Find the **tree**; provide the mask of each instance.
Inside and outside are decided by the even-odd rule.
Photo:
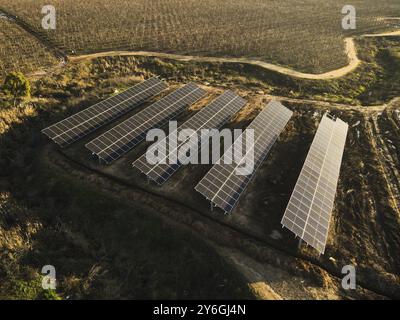
[[[21,72],[12,72],[7,75],[2,89],[3,93],[7,96],[12,96],[14,99],[14,107],[16,104],[18,99],[20,99],[26,97],[30,97],[30,93],[31,89],[30,84],[29,82]]]

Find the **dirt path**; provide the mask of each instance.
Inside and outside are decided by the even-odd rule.
[[[268,63],[263,61],[246,58],[225,58],[201,56],[184,55],[155,52],[141,51],[112,51],[69,57],[69,61],[78,61],[100,57],[117,56],[139,56],[165,58],[180,61],[210,62],[221,63],[240,63],[254,65],[266,69],[297,78],[317,80],[327,80],[341,77],[356,69],[360,62],[358,58],[355,43],[353,38],[345,38],[345,51],[348,57],[349,62],[348,65],[335,70],[320,74],[304,73],[285,67]]]
[[[269,63],[263,61],[246,58],[225,58],[201,56],[184,55],[155,52],[141,51],[110,51],[69,57],[69,61],[78,61],[100,57],[117,56],[139,56],[165,58],[180,61],[210,62],[223,63],[241,63],[253,65],[293,77],[312,80],[328,80],[342,77],[356,69],[361,62],[358,57],[354,38],[350,37],[344,39],[345,47],[345,51],[348,58],[348,65],[335,70],[320,74],[304,73],[285,67]],[[400,36],[400,31],[394,31],[377,34],[367,34],[361,37],[375,37]]]
[[[377,34],[366,34],[362,36],[364,37],[378,37],[395,36],[400,36],[400,30],[397,31],[389,32]]]

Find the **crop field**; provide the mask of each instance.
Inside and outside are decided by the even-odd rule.
[[[57,61],[55,57],[47,51],[47,50],[43,45],[13,22],[5,18],[0,16],[0,78],[2,78],[10,71],[21,71],[27,73],[35,71],[41,68],[55,64]]]
[[[104,0],[84,0],[80,1],[62,0],[0,0],[0,7],[24,20],[36,30],[41,31],[42,6],[50,4],[55,6],[57,14],[57,29],[46,32],[51,42],[69,54],[74,54],[112,50],[140,50],[186,54],[255,58],[309,72],[318,73],[338,68],[346,64],[347,60],[343,42],[345,37],[383,30],[398,25],[398,20],[387,18],[400,16],[400,4],[398,0],[356,0],[351,3],[357,10],[357,30],[344,31],[341,26],[342,15],[341,10],[348,1],[296,0],[273,1],[253,0],[203,0],[151,0],[118,0],[111,2]]]

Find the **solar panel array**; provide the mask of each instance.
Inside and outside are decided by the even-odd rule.
[[[292,115],[291,111],[278,102],[274,101],[268,104],[252,122],[246,130],[254,130],[254,142],[245,154],[241,159],[230,164],[224,164],[223,161],[224,156],[220,159],[219,163],[215,164],[197,185],[195,189],[214,204],[222,209],[227,213],[232,211],[244,190],[253,177],[257,168],[263,161],[279,135],[286,125]],[[246,161],[250,161],[250,152],[254,154],[254,170],[249,175],[238,175],[236,169],[243,165]],[[225,153],[233,154],[235,146],[235,142]],[[243,133],[238,139],[246,142],[246,135]]]
[[[288,204],[281,223],[295,234],[321,253],[324,253],[328,235],[329,226],[331,215],[333,209],[335,196],[348,128],[348,124],[339,119],[334,120],[324,115],[315,136],[297,182]]]
[[[117,95],[111,97],[92,106],[69,117],[42,130],[42,132],[59,145],[64,147],[74,142],[120,116],[130,111],[148,99],[158,94],[168,86],[156,77],[154,77],[132,87]]]
[[[199,136],[202,129],[218,129],[231,119],[233,115],[237,112],[246,104],[246,100],[229,90],[225,92],[179,127],[178,131],[184,129],[193,129],[193,135]],[[173,150],[166,150],[166,154],[162,154],[163,159],[157,164],[151,164],[147,161],[146,154],[143,155],[134,162],[133,166],[138,168],[152,180],[161,185],[175,172],[182,166],[179,162],[169,163],[169,154],[177,152],[182,145],[197,147],[201,150],[204,146],[198,142],[189,138],[184,141],[178,143],[176,147],[173,147]],[[159,144],[165,144],[168,146],[167,140],[168,142],[171,137],[171,133],[170,136],[159,142]],[[176,130],[173,134],[178,134]]]
[[[184,111],[185,107],[194,103],[204,96],[206,92],[195,84],[191,83],[176,90],[170,94],[106,132],[90,142],[85,146],[96,155],[105,162],[109,163],[119,158],[133,148],[145,138],[147,131],[155,127],[163,125]]]

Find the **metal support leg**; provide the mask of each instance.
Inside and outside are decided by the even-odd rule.
[[[302,241],[301,237],[300,239],[299,237],[298,248],[299,249],[301,249]]]

